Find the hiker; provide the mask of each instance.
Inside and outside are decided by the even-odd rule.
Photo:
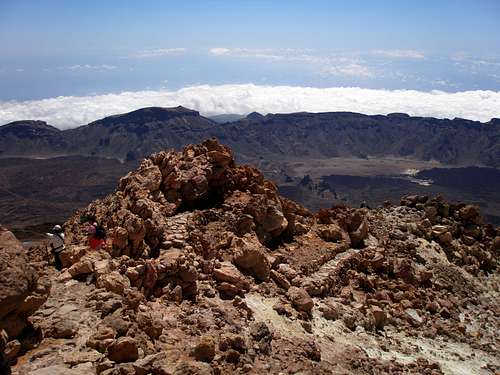
[[[64,240],[64,233],[60,225],[55,225],[52,230],[53,233],[47,233],[50,239],[49,245],[52,253],[54,257],[55,265],[56,269],[60,270],[63,268],[62,263],[60,257],[60,253],[65,249]]]
[[[104,246],[106,238],[106,234],[104,228],[95,222],[94,223],[89,225],[87,229],[89,244],[90,248],[94,250],[98,250],[102,248]]]

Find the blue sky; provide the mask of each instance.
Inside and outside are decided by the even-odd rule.
[[[265,86],[313,87],[317,88],[350,87],[383,90],[414,90],[426,92],[436,89],[450,93],[479,90],[500,91],[500,0],[400,0],[346,1],[300,0],[250,1],[227,0],[215,1],[43,0],[0,0],[0,102],[23,101],[64,96],[91,96],[111,93],[172,90],[201,85],[251,84]]]

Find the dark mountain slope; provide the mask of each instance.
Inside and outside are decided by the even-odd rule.
[[[258,150],[260,155],[266,156],[275,155],[304,158],[388,156],[396,156],[422,160],[434,159],[447,164],[462,165],[479,165],[500,166],[500,125],[492,123],[483,123],[460,119],[444,120],[432,118],[389,116],[370,116],[352,113],[298,113],[269,115],[259,119],[246,119],[217,128],[215,135],[228,143],[241,154],[251,154]]]
[[[198,112],[181,107],[169,108],[161,108],[152,107],[137,110],[126,114],[107,117],[76,129],[65,131],[65,137],[69,140],[76,140],[74,147],[78,154],[85,155],[94,155],[124,159],[137,159],[147,155],[154,150],[180,148],[192,140],[201,140],[200,134],[204,134],[216,124],[212,121],[200,116]]]
[[[49,156],[57,154],[62,154],[66,153],[70,146],[65,140],[63,133],[58,129],[42,121],[32,121],[26,120],[13,122],[0,127],[0,157],[15,156],[21,155],[28,156],[36,155],[37,156]]]
[[[54,128],[44,136],[35,135],[26,138],[23,134],[0,140],[0,145],[12,156],[46,154],[53,144],[54,155],[60,153],[109,157],[121,159],[134,159],[143,157],[158,150],[172,148],[178,149],[187,144],[214,136],[234,149],[239,159],[247,161],[262,158],[270,160],[281,160],[297,158],[366,157],[381,157],[392,156],[421,160],[436,160],[445,164],[466,166],[471,165],[500,167],[500,122],[496,119],[486,123],[461,119],[439,119],[423,117],[411,117],[404,114],[376,115],[372,116],[348,112],[273,114],[264,116],[254,113],[236,122],[218,124],[194,111],[181,107],[171,108],[145,108],[125,114],[107,117],[82,127],[61,132]],[[10,124],[0,128],[0,132],[10,128]],[[43,147],[39,146],[43,139]]]

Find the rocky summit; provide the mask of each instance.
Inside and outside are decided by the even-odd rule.
[[[185,147],[182,152],[158,152],[143,160],[138,168],[120,179],[116,192],[76,213],[64,226],[66,247],[60,256],[64,269],[56,272],[43,245],[25,252],[9,231],[1,230],[0,295],[0,367],[4,373],[41,375],[58,374],[349,374],[491,374],[500,371],[500,310],[498,266],[500,251],[500,229],[484,223],[476,206],[448,203],[439,197],[405,196],[400,205],[358,209],[336,206],[313,213],[278,194],[276,186],[254,167],[235,165],[233,151],[213,139]],[[86,218],[91,218],[106,228],[107,242],[101,250],[91,250],[87,243]]]

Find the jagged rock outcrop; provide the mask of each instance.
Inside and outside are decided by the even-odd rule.
[[[372,209],[334,206],[314,214],[279,195],[274,184],[266,180],[256,168],[236,165],[231,150],[212,139],[177,152],[160,152],[144,160],[138,169],[122,178],[115,193],[82,209],[64,225],[67,242],[62,258],[65,269],[57,277],[54,298],[32,318],[47,338],[63,341],[72,356],[51,356],[49,365],[87,369],[102,374],[167,374],[288,373],[325,374],[334,372],[357,373],[446,373],[455,344],[485,359],[492,369],[498,362],[494,333],[499,321],[492,308],[499,297],[497,277],[499,230],[483,223],[476,207],[450,204],[439,198],[405,197],[401,206]],[[106,228],[109,237],[101,250],[89,250],[84,219],[90,217]],[[388,351],[407,358],[422,338],[431,349],[415,356],[413,361],[386,360]],[[35,350],[24,368],[34,369],[46,363]],[[454,342],[449,348],[441,348],[442,338]],[[57,301],[71,300],[60,308]]]
[[[0,226],[0,330],[1,334],[0,343],[0,369],[7,360],[14,363],[16,356],[32,346],[37,335],[28,319],[46,300],[49,294],[50,284],[47,279],[40,279],[35,269],[30,265],[26,251],[13,234],[4,228]]]
[[[491,225],[484,223],[478,207],[461,203],[452,205],[439,196],[430,200],[427,196],[407,196],[402,198],[402,204],[424,212],[425,219],[414,228],[428,239],[432,239],[441,245],[451,261],[462,266],[470,273],[477,275],[480,270],[490,271],[497,266],[498,253],[495,249],[495,241],[498,241],[495,228]]]

